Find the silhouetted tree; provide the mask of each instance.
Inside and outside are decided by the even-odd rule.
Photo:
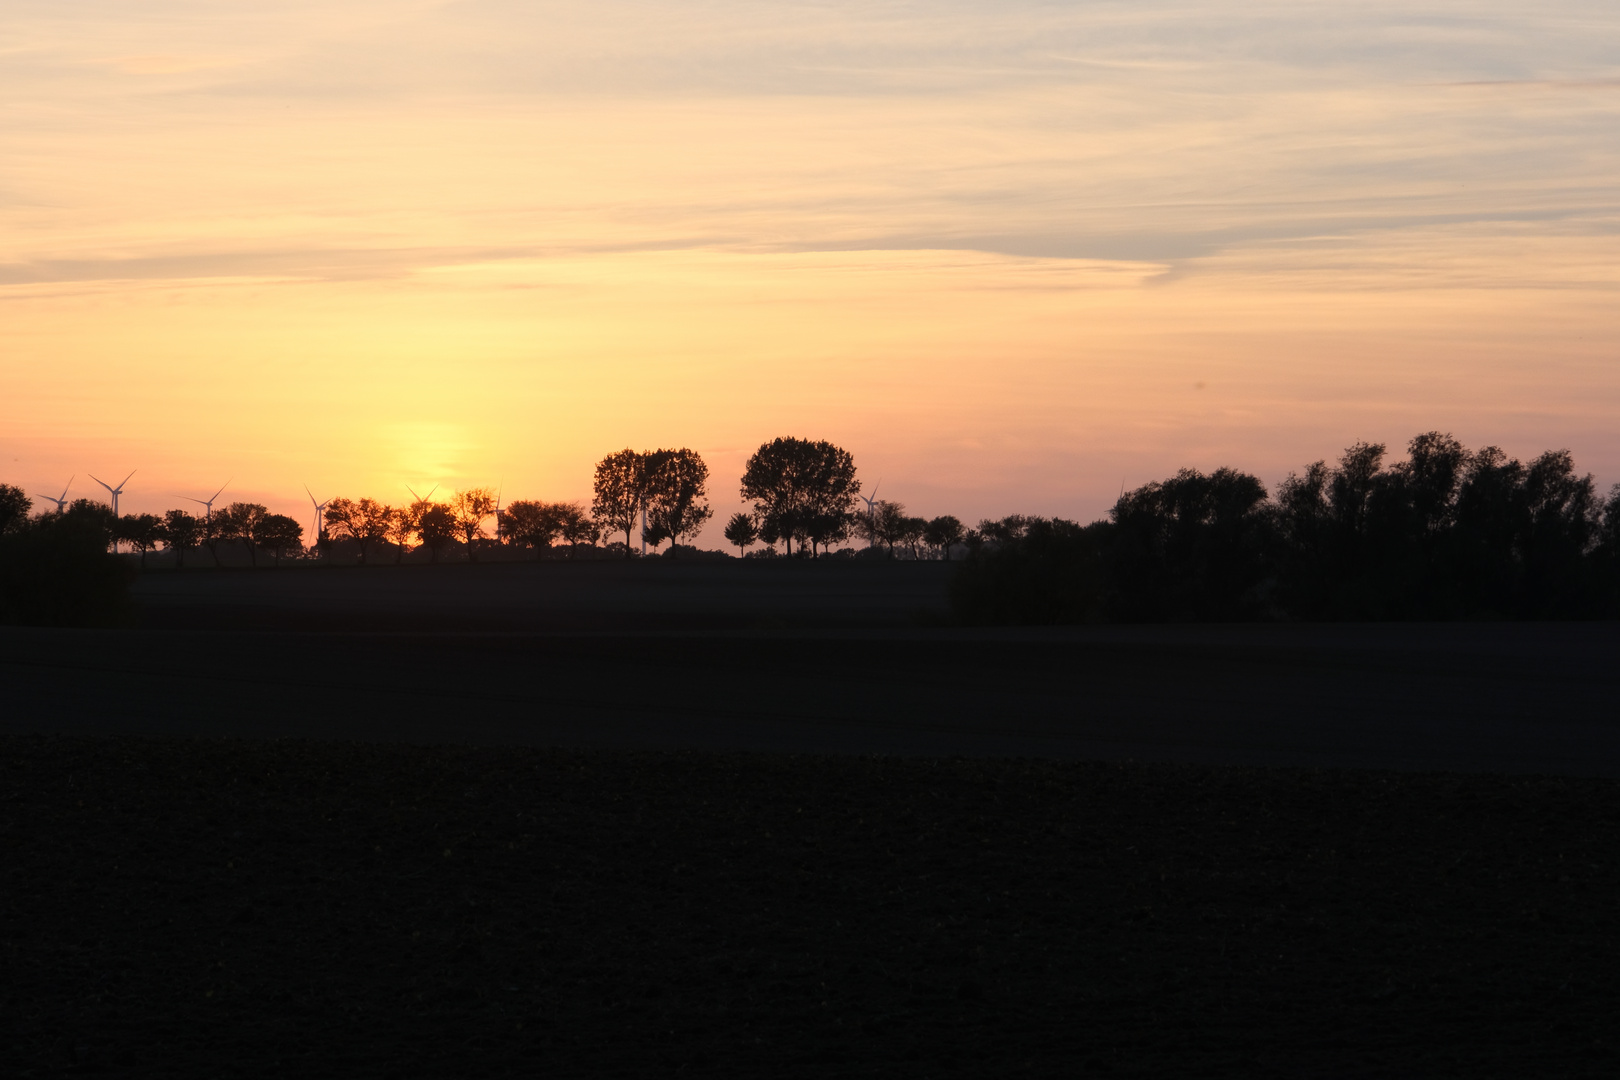
[[[830,549],[832,545],[848,541],[858,515],[850,511],[829,510],[820,512],[814,512],[807,516],[804,534],[811,542],[813,553],[817,546],[823,551]]]
[[[395,564],[402,563],[403,557],[410,549],[412,540],[417,534],[421,515],[429,504],[424,500],[416,500],[406,506],[392,509],[387,525],[386,540],[395,546]]]
[[[12,520],[0,532],[0,623],[67,626],[111,625],[121,620],[127,608],[128,586],[135,571],[109,549],[117,522],[108,506],[83,499],[74,501],[64,512]]]
[[[1547,451],[1531,463],[1525,474],[1525,515],[1522,544],[1524,571],[1518,614],[1526,617],[1587,616],[1599,613],[1591,592],[1591,572],[1587,557],[1601,537],[1603,508],[1592,475],[1577,476],[1569,450]]]
[[[161,542],[163,531],[162,520],[152,513],[123,515],[118,521],[114,533],[114,539],[128,541],[140,557],[140,565],[144,569],[146,554]]]
[[[220,564],[218,553],[218,546],[223,538],[220,529],[217,515],[212,513],[206,513],[198,519],[199,528],[198,537],[201,544],[209,550],[213,565],[217,568]]]
[[[848,525],[850,534],[855,537],[866,541],[868,548],[873,548],[880,543],[875,525],[875,510],[863,508],[855,510],[850,516]]]
[[[758,536],[775,554],[775,544],[779,541],[784,542],[784,551],[792,550],[782,527],[782,522],[778,519],[768,517],[758,522]]]
[[[0,536],[21,527],[26,520],[32,505],[31,500],[21,488],[7,484],[0,484]]]
[[[869,527],[879,542],[883,543],[892,557],[896,545],[905,542],[909,518],[906,514],[904,505],[896,502],[880,500],[874,503],[869,519],[870,523]]]
[[[926,536],[928,521],[921,517],[908,516],[903,519],[900,536],[900,540],[910,551],[913,560],[917,561],[921,559],[920,545],[924,542]]]
[[[1169,480],[1150,484],[1122,495],[1111,513],[1116,529],[1112,574],[1119,614],[1131,619],[1159,620],[1168,618],[1229,619],[1247,617],[1263,609],[1262,587],[1267,575],[1271,526],[1264,485],[1254,476],[1223,468],[1208,475],[1186,468]]]
[[[976,531],[981,542],[993,546],[1013,543],[1024,536],[1030,523],[1036,519],[1014,514],[1001,519],[981,519]]]
[[[1593,577],[1594,587],[1605,613],[1620,612],[1620,484],[1615,484],[1603,504],[1597,539],[1590,557],[1593,561]]]
[[[699,454],[686,448],[672,450],[660,449],[644,457],[644,497],[647,510],[647,540],[656,546],[663,538],[678,544],[682,537],[694,536],[713,515],[706,497],[706,486],[709,470]]]
[[[574,557],[580,545],[586,545],[594,549],[601,536],[600,526],[591,517],[583,506],[577,502],[553,503],[561,523],[560,535],[570,548],[570,558]]]
[[[950,593],[953,610],[962,621],[978,624],[1057,624],[1101,621],[1106,616],[1108,548],[1115,526],[1103,521],[1083,527],[1067,520],[1018,517],[1017,536],[972,547],[951,581]]]
[[[183,510],[169,510],[164,515],[162,527],[162,540],[175,555],[176,568],[183,566],[185,553],[197,547],[201,534],[201,523],[197,518]]]
[[[302,551],[303,527],[297,520],[286,515],[268,514],[255,525],[253,535],[254,542],[272,553],[278,566],[284,554],[290,551]]]
[[[753,502],[763,538],[779,537],[788,541],[788,553],[792,555],[792,540],[809,541],[813,557],[824,530],[837,518],[845,518],[852,512],[860,488],[851,454],[829,442],[787,438],[778,438],[761,446],[748,460],[740,485],[743,499]]]
[[[437,563],[443,549],[454,542],[457,532],[456,521],[448,509],[440,503],[428,503],[418,517],[417,530],[424,546],[430,549],[430,561]]]
[[[952,546],[961,543],[965,535],[964,527],[960,520],[950,514],[934,518],[927,523],[924,539],[939,551],[943,559],[950,561]]]
[[[355,500],[339,497],[329,503],[323,517],[328,531],[356,542],[360,563],[367,563],[369,550],[376,543],[386,539],[393,514],[392,508],[369,498]]]
[[[240,542],[250,557],[250,563],[256,567],[256,533],[269,514],[268,508],[260,503],[234,502],[214,513],[213,518],[220,539]]]
[[[726,540],[739,547],[739,556],[745,553],[747,547],[754,543],[759,537],[758,530],[752,518],[747,513],[737,512],[728,521],[723,533]]]
[[[594,498],[591,513],[607,532],[623,532],[625,536],[625,558],[631,557],[631,533],[638,524],[646,493],[646,456],[628,448],[608,455],[596,465],[594,483]]]
[[[536,501],[516,500],[499,513],[503,532],[510,542],[532,547],[540,560],[562,533],[565,522],[565,505]]]
[[[482,522],[496,512],[496,493],[486,488],[473,488],[456,492],[448,505],[458,531],[466,546],[469,560],[476,560],[476,545],[483,537]]]

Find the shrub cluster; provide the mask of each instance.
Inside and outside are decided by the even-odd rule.
[[[29,518],[27,497],[17,488],[0,484],[0,624],[62,626],[111,625],[119,622],[126,612],[133,569],[108,551],[115,523],[110,509],[83,499],[60,513]]]
[[[1292,619],[1355,620],[1593,618],[1620,614],[1620,486],[1602,500],[1590,475],[1578,475],[1568,451],[1549,451],[1525,465],[1492,446],[1471,452],[1449,435],[1430,433],[1412,439],[1407,459],[1386,468],[1384,445],[1358,443],[1333,466],[1318,462],[1284,480],[1273,497],[1256,477],[1226,468],[1206,475],[1192,469],[1122,495],[1107,519],[1084,526],[1061,520],[1014,518],[982,524],[951,590],[955,614],[965,622],[994,624],[1129,621]]]

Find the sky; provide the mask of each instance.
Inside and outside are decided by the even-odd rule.
[[[188,0],[7,0],[0,21],[0,476],[37,494],[103,495],[86,474],[131,479],[120,509],[161,511],[218,489],[308,519],[305,491],[404,501],[407,487],[499,486],[506,498],[589,499],[593,463],[614,449],[691,446],[708,460],[716,519],[700,542],[718,548],[747,454],[776,435],[830,439],[852,451],[865,486],[921,515],[1101,517],[1120,491],[1188,468],[1244,468],[1270,484],[1361,439],[1388,443],[1396,459],[1412,434],[1437,429],[1523,457],[1563,447],[1605,487],[1620,480],[1620,13],[1614,3],[1002,3],[323,0],[240,6]]]

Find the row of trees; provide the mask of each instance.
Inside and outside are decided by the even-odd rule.
[[[413,549],[426,548],[433,562],[457,548],[473,561],[492,548],[527,548],[539,559],[558,549],[573,554],[622,533],[623,540],[609,545],[631,558],[638,529],[643,546],[692,541],[714,515],[707,495],[709,469],[699,453],[687,448],[637,451],[628,448],[607,455],[595,467],[592,504],[517,500],[505,506],[490,488],[469,488],[440,501],[422,497],[398,506],[370,498],[334,498],[322,507],[317,534],[306,550],[304,528],[294,519],[252,502],[237,502],[198,516],[182,510],[115,517],[102,504],[80,499],[68,508],[77,518],[96,518],[114,546],[128,544],[145,563],[148,552],[166,546],[181,567],[193,552],[205,549],[218,566],[222,545],[245,553],[254,566],[263,552],[276,559],[324,552],[335,542],[346,544],[362,564],[388,549],[397,563]],[[922,547],[947,554],[962,532],[954,517],[926,521],[906,516],[900,504],[878,502],[863,515],[855,512],[860,486],[850,452],[825,441],[781,437],[763,445],[748,460],[740,488],[753,511],[735,516],[724,533],[743,552],[759,541],[812,557],[855,536],[921,557]],[[20,491],[14,491],[17,514],[26,516],[29,502]]]
[[[1321,460],[1288,477],[1272,495],[1256,477],[1235,470],[1187,471],[1122,495],[1107,519],[1084,526],[1059,519],[1017,518],[981,523],[963,570],[953,581],[954,608],[965,621],[1042,623],[1105,620],[1568,618],[1620,615],[1620,486],[1601,498],[1591,475],[1580,475],[1568,451],[1550,451],[1525,464],[1492,447],[1471,451],[1450,435],[1431,432],[1410,440],[1407,459],[1388,466],[1386,446],[1358,442],[1332,466]]]
[[[1551,451],[1523,464],[1493,446],[1471,452],[1451,436],[1431,432],[1412,439],[1406,459],[1389,465],[1385,446],[1358,442],[1333,465],[1318,461],[1269,492],[1257,478],[1235,470],[1187,471],[1123,494],[1106,519],[1090,524],[1014,516],[965,528],[955,517],[911,518],[899,504],[875,501],[858,508],[860,486],[849,453],[829,443],[780,438],[762,446],[748,461],[740,487],[752,510],[733,516],[724,533],[742,552],[759,539],[810,556],[855,536],[892,555],[950,557],[954,548],[968,554],[951,587],[958,617],[970,622],[1028,622],[1271,619],[1414,619],[1620,616],[1620,485],[1603,498],[1566,451]],[[334,538],[352,542],[362,560],[389,543],[397,561],[415,544],[439,552],[458,544],[474,559],[487,544],[531,548],[539,557],[560,543],[571,551],[623,532],[626,557],[636,527],[652,545],[693,536],[712,515],[706,496],[707,468],[698,454],[684,449],[611,453],[598,465],[593,505],[518,501],[503,507],[488,489],[468,489],[441,503],[420,499],[397,509],[369,499],[335,499],[325,507],[317,552]],[[142,554],[165,543],[181,562],[193,550],[235,543],[256,563],[259,551],[279,559],[304,550],[301,525],[258,504],[238,502],[200,518],[182,511],[117,518],[102,504],[82,499],[55,513],[30,517],[31,501],[19,489],[0,484],[0,619],[48,622],[38,611],[74,610],[79,622],[130,569],[106,551],[111,540],[126,541]]]
[[[108,529],[114,543],[127,542],[140,556],[143,567],[148,552],[162,545],[174,552],[178,566],[183,564],[187,553],[200,548],[208,550],[217,566],[220,544],[240,545],[255,566],[260,551],[268,552],[279,563],[284,556],[303,553],[303,526],[292,517],[272,513],[263,504],[236,502],[200,517],[181,510],[170,510],[160,517],[152,514],[132,514],[109,520]],[[81,499],[89,508],[100,505]]]
[[[267,552],[278,560],[286,555],[302,552],[303,527],[291,517],[272,513],[262,504],[237,502],[200,517],[181,510],[171,510],[160,516],[148,513],[115,515],[107,505],[90,499],[78,499],[57,511],[37,519],[41,525],[62,518],[79,531],[102,536],[102,547],[128,544],[145,565],[146,554],[162,546],[170,548],[182,563],[186,553],[203,547],[211,552],[217,564],[220,544],[241,544],[256,565],[259,552]],[[24,527],[31,504],[21,489],[0,484],[0,514],[17,531]]]

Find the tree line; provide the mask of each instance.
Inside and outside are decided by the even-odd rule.
[[[1620,484],[1602,498],[1591,475],[1579,474],[1568,451],[1549,451],[1524,464],[1494,446],[1471,451],[1450,435],[1432,432],[1411,439],[1406,459],[1389,465],[1383,444],[1356,443],[1333,466],[1320,460],[1284,480],[1273,494],[1254,476],[1225,467],[1207,475],[1191,469],[1123,494],[1106,519],[1086,525],[1060,519],[1014,517],[981,524],[951,590],[958,618],[977,623],[1286,619],[1319,620],[1408,620],[1478,618],[1593,618],[1620,615]]]
[[[341,544],[362,564],[390,554],[394,562],[424,548],[433,562],[453,552],[474,562],[493,550],[527,549],[538,559],[554,555],[577,556],[584,550],[634,557],[636,538],[655,549],[669,541],[673,550],[695,539],[714,514],[708,500],[709,469],[699,453],[688,448],[636,451],[629,448],[606,455],[595,467],[592,503],[519,499],[503,504],[499,492],[476,486],[434,501],[430,494],[396,505],[369,497],[337,497],[319,506],[314,536],[307,538],[302,524],[259,503],[240,501],[196,515],[182,509],[117,516],[105,504],[84,498],[31,518],[31,501],[20,488],[0,484],[0,510],[8,533],[50,536],[70,526],[76,535],[99,536],[101,547],[129,548],[144,566],[149,552],[167,548],[178,567],[203,551],[219,566],[222,550],[240,552],[256,567],[262,554],[278,563],[292,557],[322,557]],[[763,445],[749,461],[741,486],[755,510],[737,516],[747,528],[728,527],[728,539],[745,551],[758,540],[815,554],[859,531],[851,512],[860,487],[850,452],[823,441],[782,438]]]
[[[696,551],[690,545],[714,515],[708,498],[709,468],[699,453],[688,448],[639,451],[627,448],[606,455],[595,467],[591,503],[521,499],[506,502],[490,487],[472,487],[434,501],[431,493],[397,505],[369,497],[337,497],[320,506],[314,536],[307,538],[302,524],[259,503],[240,501],[196,515],[183,509],[116,516],[102,503],[80,499],[58,512],[102,530],[116,551],[126,546],[145,566],[148,553],[165,548],[179,568],[202,552],[218,567],[222,552],[236,552],[257,567],[262,555],[278,564],[289,558],[324,558],[339,548],[361,565],[384,558],[398,563],[412,552],[426,550],[430,562],[453,556],[475,561],[497,552],[508,558],[521,549],[536,557],[636,557],[643,548],[671,544],[668,554]],[[817,557],[853,540],[865,540],[869,550],[896,558],[948,558],[972,537],[956,517],[914,518],[897,502],[860,499],[861,486],[851,452],[827,441],[784,437],[762,444],[746,463],[738,491],[750,508],[731,517],[722,533],[739,555],[768,556]],[[19,522],[27,517],[30,501],[19,489],[7,488]]]
[[[1191,469],[1122,494],[1105,519],[1091,523],[1016,515],[968,528],[954,516],[914,517],[899,503],[863,498],[852,455],[830,442],[781,437],[761,445],[746,463],[738,490],[750,508],[732,516],[722,531],[740,555],[818,557],[855,538],[866,542],[865,556],[919,559],[965,557],[950,586],[956,617],[971,623],[1046,623],[1111,620],[1563,618],[1620,615],[1620,485],[1603,498],[1566,451],[1550,451],[1524,464],[1491,447],[1470,451],[1449,435],[1431,432],[1411,439],[1406,459],[1390,464],[1382,444],[1356,443],[1333,465],[1317,461],[1269,491],[1255,476],[1225,467],[1207,475]],[[217,566],[222,547],[235,545],[249,560],[324,557],[343,544],[361,564],[425,548],[432,562],[448,556],[635,557],[634,540],[679,554],[711,519],[707,464],[691,449],[625,450],[607,454],[595,467],[592,503],[502,499],[481,486],[393,506],[371,498],[335,498],[323,507],[311,545],[297,520],[242,501],[198,516],[181,510],[117,517],[103,504],[84,499],[36,516],[25,492],[0,483],[0,620],[33,622],[52,603],[85,619],[95,590],[127,580],[128,566],[106,554],[109,544],[128,544],[141,558],[162,544],[181,566],[193,552],[206,549]]]

